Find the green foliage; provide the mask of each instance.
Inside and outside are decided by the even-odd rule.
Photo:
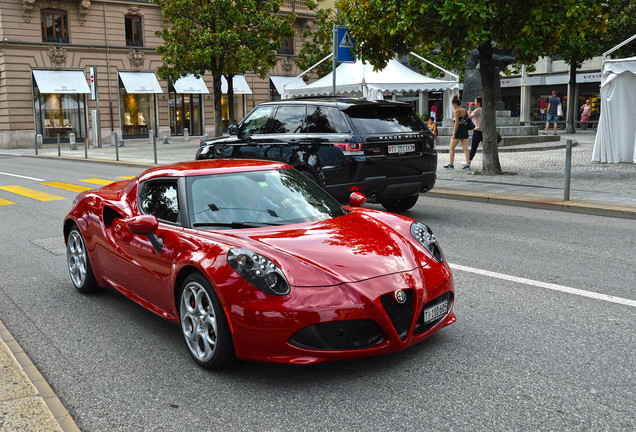
[[[333,42],[333,25],[338,24],[338,18],[336,12],[331,9],[322,10],[317,10],[316,27],[315,31],[310,28],[301,33],[304,40],[303,45],[297,57],[296,64],[302,70],[306,70],[321,60],[332,52]],[[331,72],[332,68],[332,62],[326,60],[313,70],[319,76],[324,76]],[[307,81],[309,77],[306,74],[303,78]]]
[[[632,0],[606,0],[609,6],[607,30],[602,36],[603,42],[603,53],[636,34],[636,1]],[[619,58],[630,57],[636,55],[636,41],[632,41],[631,43],[624,46],[612,54],[612,57]]]

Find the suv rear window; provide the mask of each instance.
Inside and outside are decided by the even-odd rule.
[[[363,134],[414,132],[422,131],[424,127],[423,123],[410,107],[382,106],[355,106],[344,111],[350,118],[358,133]]]

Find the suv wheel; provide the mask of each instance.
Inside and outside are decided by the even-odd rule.
[[[412,208],[416,203],[420,195],[415,195],[410,197],[405,198],[395,201],[383,200],[381,203],[384,208],[390,211],[406,211]]]

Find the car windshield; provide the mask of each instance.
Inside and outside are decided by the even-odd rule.
[[[189,217],[193,227],[201,229],[230,229],[281,225],[324,220],[344,215],[345,211],[339,203],[318,186],[294,169],[282,169],[221,174],[189,177],[187,183]]]
[[[418,132],[425,129],[423,122],[417,116],[410,107],[392,106],[363,105],[361,106],[352,106],[345,111],[352,121],[358,133],[362,134],[389,133]]]

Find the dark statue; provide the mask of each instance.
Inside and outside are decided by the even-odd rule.
[[[466,56],[465,62],[464,85],[462,100],[464,107],[467,102],[474,101],[476,97],[482,95],[481,76],[479,70],[479,49],[472,49]],[[496,69],[496,76],[499,77],[499,73],[509,65],[516,62],[516,57],[514,51],[510,50],[501,50],[493,45],[493,63]],[[504,104],[502,100],[500,82],[498,78],[495,83],[495,90],[496,110],[504,110]]]

